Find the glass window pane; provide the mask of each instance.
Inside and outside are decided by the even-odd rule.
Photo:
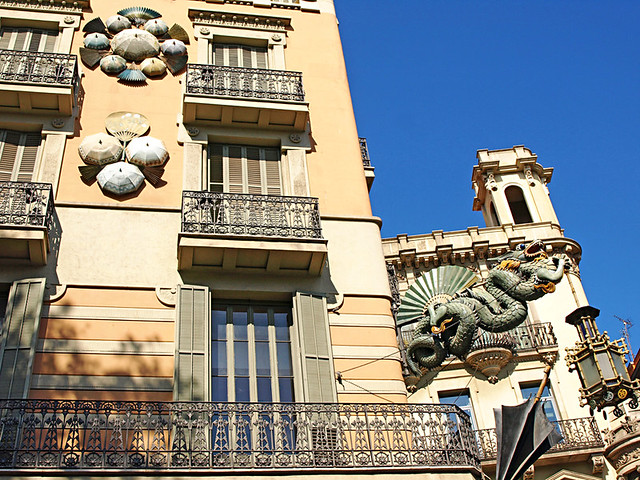
[[[271,371],[270,365],[270,361],[269,342],[256,342],[255,348],[256,350],[256,369],[257,375],[270,375]]]
[[[234,307],[233,314],[234,338],[237,340],[247,340],[247,309],[242,307]]]
[[[293,402],[294,400],[293,391],[294,393],[293,384],[293,378],[279,378],[278,382],[279,386],[280,402]]]
[[[255,339],[259,341],[260,340],[268,341],[268,315],[265,309],[261,311],[255,309],[253,315],[253,319],[255,335]]]
[[[277,352],[278,376],[290,376],[294,373],[292,372],[291,355],[291,349],[289,343],[283,343],[279,342],[276,344]]]
[[[248,350],[248,342],[239,342],[235,341],[234,344],[234,348],[235,364],[234,362],[236,376],[244,376],[249,375]]]
[[[215,375],[212,379],[212,387],[211,400],[215,402],[224,402],[228,401],[227,386],[227,377],[215,377]]]
[[[212,360],[212,375],[215,376],[227,375],[227,355],[226,342],[220,341],[212,341],[212,352],[211,356]]]
[[[247,377],[235,377],[235,402],[246,402],[250,401],[250,397],[249,378]]]
[[[217,309],[212,311],[212,339],[222,340],[226,339],[226,309]]]
[[[271,377],[257,377],[258,399],[259,402],[268,402],[272,401],[271,381]]]
[[[288,341],[290,337],[289,336],[289,326],[290,328],[289,315],[284,312],[274,312],[274,322],[276,330],[276,340]]]

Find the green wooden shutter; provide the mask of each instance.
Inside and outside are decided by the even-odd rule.
[[[296,293],[296,312],[297,328],[299,333],[304,382],[305,402],[336,402],[336,392],[332,361],[330,353],[330,346],[328,326],[328,318],[325,298],[320,296],[304,293]]]
[[[0,348],[0,398],[10,398],[14,399],[27,398],[29,390],[32,367],[37,341],[41,310],[45,285],[45,278],[39,279],[27,279],[14,282],[9,295],[5,321],[2,332],[2,342]]]
[[[174,401],[207,401],[209,397],[210,369],[209,361],[210,353],[210,301],[209,288],[204,286],[179,285],[178,290],[176,329],[176,339],[174,383]]]

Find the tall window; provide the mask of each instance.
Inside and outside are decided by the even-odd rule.
[[[55,52],[59,32],[56,30],[49,30],[26,27],[5,27],[0,29],[0,49],[19,51],[40,52]]]
[[[41,133],[26,133],[8,130],[0,130],[0,181],[10,181],[27,182],[32,181],[41,140]]]
[[[211,352],[212,366],[211,401],[259,402],[291,402],[295,400],[293,375],[291,342],[292,334],[292,318],[290,306],[240,304],[213,305],[212,312],[212,347]]]
[[[532,223],[533,220],[529,210],[522,190],[520,187],[511,185],[505,189],[505,195],[515,224]]]
[[[271,148],[248,146],[212,144],[209,148],[208,177],[208,189],[213,192],[244,193],[272,195],[281,195],[280,153],[278,148]]]
[[[452,404],[456,405],[467,414],[468,414],[471,419],[472,427],[473,429],[477,429],[476,423],[471,402],[470,396],[468,390],[458,392],[438,392],[438,396],[440,403],[445,404]]]
[[[267,47],[252,46],[233,44],[226,44],[214,43],[212,53],[212,64],[219,66],[223,66],[268,69],[268,62]]]
[[[544,411],[548,419],[553,422],[558,421],[557,411],[555,406],[555,402],[548,385],[545,386],[541,396],[540,401]],[[523,399],[524,400],[535,397],[541,384],[539,382],[534,384],[521,384],[520,388]]]

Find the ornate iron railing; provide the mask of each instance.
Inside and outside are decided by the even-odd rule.
[[[371,163],[368,150],[367,139],[363,137],[359,137],[359,142],[362,160],[364,166],[366,167],[370,167]]]
[[[322,239],[318,205],[318,199],[307,197],[220,193],[201,191],[184,191],[182,205],[182,233],[198,233],[218,235],[230,235]]]
[[[471,346],[471,350],[473,351],[493,346],[502,346],[511,347],[514,351],[557,346],[557,340],[550,322],[534,323],[526,325],[521,325],[509,331],[500,333],[493,333],[480,329],[478,330],[479,334],[477,338]]]
[[[549,453],[567,451],[571,451],[594,448],[604,448],[604,442],[595,419],[591,417],[566,420],[561,420],[553,422],[558,430],[564,436],[563,440],[547,452]],[[491,460],[497,458],[497,439],[495,428],[491,429],[475,430],[481,460]]]
[[[51,225],[54,202],[53,203],[52,188],[51,184],[43,183],[17,182],[0,182],[0,226],[46,227],[49,231]]]
[[[199,64],[188,64],[186,76],[186,94],[276,100],[281,101],[304,102],[305,96],[302,81],[302,73],[282,70],[234,67]]]
[[[42,85],[69,86],[76,85],[78,76],[77,63],[77,57],[73,55],[48,53],[4,50],[0,50],[0,82],[22,83]]]
[[[267,404],[103,402],[14,400],[0,402],[0,469],[31,469],[44,468],[85,470],[116,469],[131,470],[152,469],[161,470],[212,469],[221,470],[244,469],[265,470],[272,469],[395,468],[462,467],[479,468],[476,440],[468,416],[454,405],[358,404]]]
[[[545,322],[541,323],[533,323],[525,325],[521,325],[511,330],[500,333],[494,333],[488,332],[482,329],[478,329],[478,335],[472,345],[471,350],[473,351],[492,346],[511,346],[516,352],[539,348],[546,348],[557,347],[557,340],[551,322]],[[400,336],[402,343],[401,348],[405,349],[411,341],[413,334],[412,328],[402,329]]]

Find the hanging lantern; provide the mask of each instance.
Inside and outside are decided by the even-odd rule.
[[[625,356],[628,352],[627,346],[622,339],[611,342],[606,332],[600,335],[595,320],[601,311],[591,306],[584,306],[577,309],[566,317],[566,322],[575,326],[578,331],[579,339],[575,347],[567,349],[567,363],[571,371],[577,371],[581,382],[581,401],[583,405],[588,404],[591,410],[601,410],[606,407],[613,406],[615,416],[621,416],[623,412],[619,405],[627,400],[631,400],[629,404],[631,408],[638,408],[638,391],[640,384],[637,380],[631,380],[626,367]]]

